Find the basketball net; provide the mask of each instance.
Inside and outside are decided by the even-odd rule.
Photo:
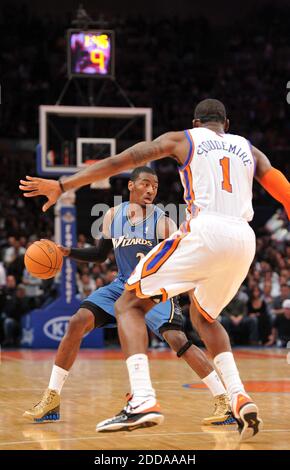
[[[109,178],[105,178],[105,179],[97,181],[91,184],[90,187],[92,189],[109,189],[111,186],[109,180]],[[84,165],[88,166],[93,164],[99,161],[100,160],[86,160],[84,163]]]

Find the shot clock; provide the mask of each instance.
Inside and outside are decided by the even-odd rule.
[[[70,29],[67,33],[68,61],[68,73],[69,77],[106,78],[114,78],[114,31],[104,30],[84,30]]]

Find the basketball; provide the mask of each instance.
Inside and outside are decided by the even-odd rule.
[[[25,266],[27,270],[32,276],[43,279],[48,279],[56,276],[57,273],[61,270],[63,261],[63,256],[61,252],[54,242],[47,240],[40,240],[42,241],[37,241],[30,245],[25,254],[24,261]]]

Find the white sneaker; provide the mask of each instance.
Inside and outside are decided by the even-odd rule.
[[[97,424],[96,429],[97,432],[127,431],[131,431],[140,428],[149,427],[163,423],[164,417],[160,411],[160,405],[151,397],[135,407],[130,404],[131,395],[126,405],[121,412],[114,416]]]
[[[246,440],[254,436],[261,430],[263,423],[261,419],[258,415],[258,407],[246,393],[239,392],[233,396],[231,405],[233,413],[238,422],[238,428],[240,435],[240,440]]]

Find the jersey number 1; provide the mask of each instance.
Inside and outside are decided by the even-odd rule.
[[[232,193],[232,186],[230,182],[230,159],[227,157],[223,157],[220,161],[220,165],[222,166],[223,178],[222,185],[222,189],[228,192]]]

